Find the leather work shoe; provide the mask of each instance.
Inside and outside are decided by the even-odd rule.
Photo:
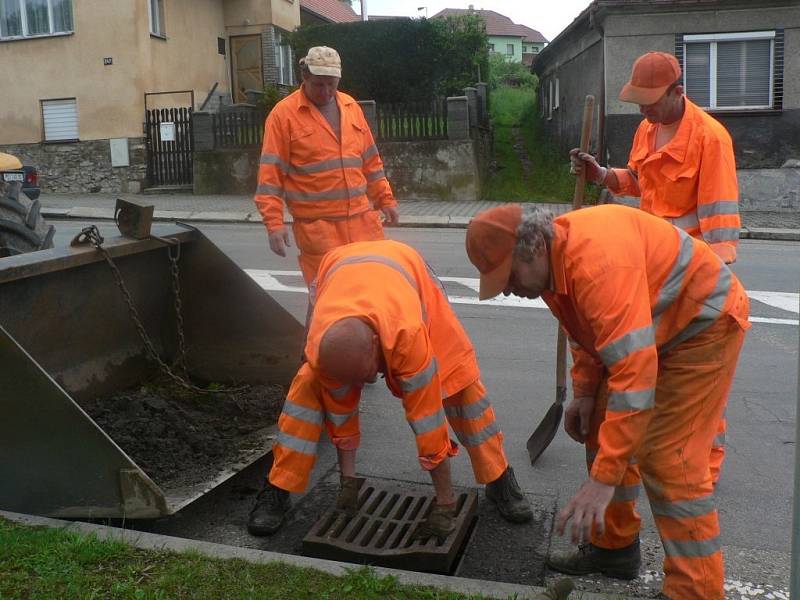
[[[435,504],[427,518],[417,529],[412,536],[412,540],[425,541],[431,537],[436,537],[439,543],[443,543],[449,534],[455,530],[456,503],[445,505]]]
[[[634,543],[620,549],[604,549],[589,543],[580,545],[574,550],[551,554],[546,561],[547,566],[553,570],[571,575],[585,575],[593,573],[600,573],[606,576],[619,579],[630,580],[638,577],[641,560],[638,538]]]
[[[496,505],[501,515],[505,520],[516,523],[522,523],[530,521],[533,515],[532,511],[517,482],[512,467],[508,466],[505,472],[496,480],[486,485],[485,491],[486,497]]]
[[[358,508],[358,496],[359,490],[366,478],[358,477],[341,476],[340,481],[340,490],[337,497],[336,504],[336,509],[344,511],[345,515],[349,518],[353,517],[357,514]]]
[[[267,483],[257,496],[253,507],[250,512],[247,526],[248,530],[252,535],[261,536],[272,535],[281,527],[291,506],[290,493]]]

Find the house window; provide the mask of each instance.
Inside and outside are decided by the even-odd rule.
[[[9,38],[19,38],[50,35],[62,33],[68,33],[73,32],[72,0],[0,0],[0,39]]]
[[[148,0],[150,24],[150,33],[157,36],[164,37],[166,36],[164,22],[164,0]]]
[[[514,54],[514,45],[512,44],[507,44],[507,48],[506,55],[509,56],[513,56]]]
[[[63,98],[65,99],[41,100],[43,123],[44,141],[69,141],[79,139],[78,130],[78,121],[77,104],[75,98]]]
[[[698,105],[710,109],[761,109],[773,107],[773,71],[775,56],[775,31],[760,32],[696,35],[683,36],[684,48],[684,83],[687,96]]]
[[[553,81],[551,78],[548,83],[548,89],[549,87],[548,96],[548,103],[547,118],[550,119],[552,118],[552,114],[554,103],[554,90]]]
[[[489,50],[490,52],[494,52],[495,50],[495,45],[493,44],[489,44]]]
[[[553,107],[554,109],[558,109],[560,105],[560,100],[559,102],[560,95],[560,91],[559,80],[556,76],[555,80],[554,101]]]
[[[540,51],[539,50],[538,46],[533,46],[531,50],[532,50],[532,53],[536,54]]]
[[[275,51],[276,63],[278,70],[278,76],[277,83],[289,86],[296,84],[293,68],[292,51],[284,32],[275,28]]]

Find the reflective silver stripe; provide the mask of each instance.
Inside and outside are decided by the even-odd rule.
[[[280,430],[276,442],[277,443],[299,453],[315,456],[317,452],[317,442],[307,440],[293,436]]]
[[[625,335],[599,350],[599,356],[606,367],[610,367],[631,354],[637,351],[654,345],[655,341],[654,333],[651,324],[629,332]]]
[[[289,416],[313,425],[321,426],[323,420],[323,416],[321,411],[296,404],[287,399],[283,407],[282,412]]]
[[[383,169],[370,173],[366,174],[366,180],[369,182],[373,182],[382,179],[386,177]]]
[[[378,154],[378,150],[376,146],[374,144],[370,146],[361,154],[361,159],[365,160],[369,158]]]
[[[713,495],[709,495],[696,499],[671,502],[665,501],[650,501],[651,507],[654,516],[677,518],[683,518],[698,517],[709,514],[715,510],[715,505]]]
[[[345,188],[329,190],[321,192],[286,191],[285,196],[287,200],[300,201],[337,200],[347,198],[351,198],[366,194],[366,186],[360,186],[351,189]]]
[[[284,189],[281,187],[268,184],[261,184],[257,186],[256,195],[273,195],[281,197],[285,196],[284,195]]]
[[[439,409],[437,412],[429,416],[414,420],[409,420],[408,422],[415,435],[420,435],[428,433],[437,429],[445,424],[445,415],[443,410]]]
[[[289,165],[284,161],[276,154],[263,154],[260,158],[260,164],[273,164],[278,166],[283,173],[288,173],[290,169]]]
[[[474,447],[478,446],[482,443],[496,434],[500,431],[495,420],[477,433],[468,434],[455,428],[453,430],[461,444],[467,447]]]
[[[399,382],[401,388],[404,393],[411,393],[426,386],[431,382],[438,371],[437,361],[435,357],[432,357],[427,367],[420,372],[407,379],[400,379]]]
[[[609,393],[607,409],[612,411],[621,412],[621,411],[640,410],[650,409],[654,406],[655,388],[644,389],[646,390],[634,391],[614,391]]]
[[[726,241],[738,241],[740,233],[740,228],[715,228],[708,230],[703,230],[702,233],[704,240],[709,243],[716,243]]]
[[[404,267],[392,259],[378,255],[364,255],[360,256],[354,256],[348,257],[336,263],[327,273],[328,278],[341,267],[352,264],[379,263],[387,266],[393,269],[402,275],[414,289],[418,292],[416,282]]]
[[[359,414],[358,408],[348,413],[335,413],[327,410],[325,415],[328,420],[337,426],[341,426],[353,417]]]
[[[571,337],[568,337],[567,339],[570,347],[576,350],[580,349],[581,347],[579,343]]]
[[[586,462],[589,463],[593,463],[593,462],[597,455],[599,451],[599,449],[592,449],[586,448],[585,452],[586,454]]]
[[[706,204],[698,204],[697,211],[700,219],[716,216],[725,215],[734,215],[739,213],[738,204],[738,200],[718,200],[714,202]]]
[[[461,405],[445,406],[445,411],[448,417],[456,417],[464,419],[476,419],[482,416],[490,406],[490,402],[487,397],[483,397],[477,402],[467,405]]]
[[[629,502],[637,499],[640,493],[640,484],[633,484],[635,485],[621,486],[617,486],[615,487],[613,496],[611,502]]]
[[[349,393],[351,389],[351,385],[345,385],[338,388],[329,391],[330,395],[335,398],[339,399],[345,396]],[[310,322],[310,319],[307,321]]]
[[[350,157],[346,158],[339,158],[300,165],[295,164],[291,166],[292,173],[311,174],[341,168],[360,168],[363,164],[361,157]]]
[[[720,276],[714,289],[705,300],[697,316],[681,331],[670,340],[662,345],[661,352],[666,352],[683,342],[702,332],[713,324],[720,316],[731,287],[732,275],[728,267],[718,257],[718,262],[720,266]]]
[[[712,444],[712,448],[720,448],[725,446],[726,438],[726,433],[720,431],[714,439]]]
[[[700,225],[697,213],[694,210],[679,217],[667,217],[666,220],[667,220],[677,227],[681,229],[699,228]]]
[[[720,538],[716,537],[709,540],[662,540],[664,548],[665,554],[670,557],[698,558],[710,556],[719,551],[721,547],[719,539]]]
[[[665,311],[679,295],[685,276],[686,270],[692,259],[694,250],[694,243],[692,238],[686,232],[681,229],[677,229],[680,239],[680,244],[678,254],[674,265],[663,285],[660,291],[658,299],[653,309],[653,316],[656,317]]]

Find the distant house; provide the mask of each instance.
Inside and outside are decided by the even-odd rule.
[[[661,0],[655,3],[642,0],[595,0],[539,54],[532,67],[540,79],[539,104],[546,134],[563,152],[579,143],[584,97],[591,93],[598,99],[592,148],[602,156],[602,161],[619,167],[626,164],[634,132],[642,118],[638,106],[618,101],[618,93],[629,77],[632,64],[639,55],[651,50],[675,53],[682,66],[686,95],[725,124],[733,137],[738,168],[779,167],[789,158],[800,158],[800,7],[797,0]]]
[[[329,23],[336,23],[360,21],[361,17],[355,12],[349,2],[341,0],[300,0],[300,22],[301,26],[308,25],[315,25]]]
[[[504,15],[491,10],[476,10],[471,6],[467,9],[461,9],[447,8],[435,14],[432,18],[473,14],[479,16],[484,22],[488,39],[490,52],[502,54],[508,62],[525,62],[529,65],[533,62],[533,57],[543,49],[547,43],[546,38],[539,32],[526,26],[517,24]]]

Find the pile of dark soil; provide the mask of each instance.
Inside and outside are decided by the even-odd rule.
[[[91,399],[81,403],[83,408],[108,435],[159,485],[191,484],[209,479],[227,467],[243,460],[259,448],[269,451],[270,443],[265,430],[275,425],[283,404],[285,391],[280,385],[246,385],[234,392],[210,394],[191,392],[167,380],[158,379],[135,388],[117,393],[110,397]]]

